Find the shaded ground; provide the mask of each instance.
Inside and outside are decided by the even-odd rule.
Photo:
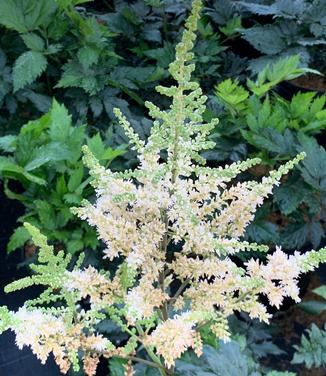
[[[313,322],[322,329],[326,321],[326,311],[317,316],[309,314],[300,309],[297,305],[294,305],[285,311],[281,311],[274,314],[272,322],[279,327],[279,331],[274,335],[273,342],[277,344],[280,348],[286,352],[283,356],[271,357],[265,360],[265,364],[271,367],[277,368],[278,370],[295,372],[299,376],[326,376],[325,370],[321,367],[319,368],[307,369],[303,364],[299,365],[292,365],[291,361],[293,357],[294,350],[293,346],[299,344],[301,336],[306,329],[310,327]],[[315,294],[312,290],[326,283],[326,268],[324,266],[318,270],[318,274],[316,273],[312,274],[307,289],[302,298],[302,301],[309,301],[313,300],[320,301],[324,301],[321,297]]]

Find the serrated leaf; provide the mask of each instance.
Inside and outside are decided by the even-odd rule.
[[[310,240],[312,244],[315,249],[318,248],[321,242],[321,241],[325,236],[325,232],[320,222],[318,221],[312,221],[314,222],[310,223]]]
[[[104,107],[101,99],[95,96],[92,96],[90,99],[90,106],[92,111],[95,118],[99,117],[103,111],[103,109]]]
[[[105,148],[105,146],[101,137],[99,133],[96,134],[96,135],[88,139],[87,144],[90,150],[98,160],[102,159],[102,156],[104,152]]]
[[[309,336],[302,335],[301,342],[299,346],[294,346],[296,350],[294,357],[292,361],[293,364],[305,363],[307,368],[318,367],[322,365],[326,366],[325,350],[326,352],[326,325],[323,330],[319,329],[315,324],[312,324],[311,329],[307,330]]]
[[[174,48],[172,44],[168,42],[164,42],[164,44],[163,48],[160,48],[148,50],[144,51],[143,54],[148,57],[157,61],[157,64],[163,68],[168,68],[169,64],[173,61],[175,55]]]
[[[83,89],[91,95],[94,95],[104,88],[107,82],[107,75],[101,74],[101,71],[96,71],[92,69],[87,69],[78,62],[72,60],[65,64],[63,68],[63,73],[59,81],[55,87],[58,88],[79,87]]]
[[[54,99],[50,113],[51,121],[49,129],[49,134],[52,140],[60,142],[66,142],[69,136],[69,131],[71,127],[71,116],[68,112],[64,105],[60,104]]]
[[[99,58],[99,51],[93,48],[86,46],[84,46],[78,50],[77,55],[79,61],[85,68],[89,68],[92,65],[97,63]]]
[[[246,236],[253,241],[259,243],[267,243],[265,244],[273,243],[277,243],[278,237],[279,239],[278,227],[277,225],[266,220],[261,219],[255,221],[248,226],[246,230]]]
[[[269,15],[280,16],[290,18],[294,18],[303,13],[306,9],[307,5],[304,1],[300,0],[276,0],[275,2],[269,5],[265,5],[257,3],[252,3],[243,1],[239,1],[238,5],[251,12],[260,15]]]
[[[56,227],[56,218],[55,213],[53,208],[47,201],[41,200],[35,200],[34,204],[37,211],[37,215],[38,215],[42,224],[46,229],[50,230],[54,230]]]
[[[231,37],[242,29],[241,18],[242,17],[238,16],[231,19],[227,22],[225,26],[221,27],[220,26],[220,31],[228,37]]]
[[[301,146],[297,148],[299,152],[300,151],[305,151],[306,156],[299,166],[298,166],[305,181],[317,190],[326,191],[326,151],[323,147],[319,146],[317,142],[314,138],[300,134],[298,135]]]
[[[57,213],[57,219],[56,221],[58,228],[63,228],[67,225],[68,221],[72,219],[73,218],[73,214],[71,212],[69,207],[68,206],[63,208]],[[63,239],[63,241],[66,241],[67,237],[66,235]]]
[[[265,129],[261,129],[259,133],[255,133],[246,131],[241,131],[242,135],[247,141],[255,146],[260,149],[264,149],[272,153],[275,153],[281,156],[285,156],[290,157],[296,155],[296,141],[293,133],[287,128],[283,134],[272,128],[267,128]]]
[[[82,240],[78,239],[73,239],[75,240],[70,240],[67,242],[66,243],[67,252],[71,254],[75,254],[76,252],[80,251],[84,248],[84,244]]]
[[[289,183],[284,184],[278,187],[274,190],[273,199],[274,202],[277,203],[280,209],[283,214],[288,215],[295,211],[298,207],[305,199],[306,195],[310,195],[312,194],[308,189],[304,187],[302,183],[292,179]]]
[[[249,92],[242,86],[236,81],[232,81],[231,78],[223,81],[215,87],[215,94],[234,114],[243,110],[246,108],[246,101],[249,96]]]
[[[319,72],[315,70],[308,68],[300,66],[300,55],[294,55],[279,59],[275,62],[268,64],[262,69],[259,72],[256,81],[254,82],[247,78],[247,85],[250,90],[258,96],[261,96],[267,93],[270,89],[274,87],[284,80],[291,80],[305,73],[311,72],[312,73],[319,74]]]
[[[207,14],[211,17],[213,21],[220,25],[225,25],[228,21],[229,20],[233,18],[236,12],[236,8],[234,3],[229,1],[230,0],[219,0],[219,2],[213,2],[212,8],[207,10]]]
[[[11,236],[7,245],[7,250],[9,253],[17,249],[18,248],[23,247],[26,242],[26,241],[30,239],[30,235],[26,228],[22,226],[16,228],[14,232]]]
[[[309,238],[310,232],[309,225],[306,223],[296,223],[285,227],[284,231],[283,240],[284,246],[289,249],[299,249],[303,247],[307,242]]]
[[[73,172],[70,176],[68,182],[68,188],[69,192],[74,193],[80,185],[82,181],[84,174],[84,168],[82,164],[81,166],[74,171]]]
[[[80,203],[82,199],[81,195],[73,193],[68,193],[64,195],[64,199],[66,203],[73,204],[80,204]]]
[[[253,13],[260,15],[271,15],[275,14],[276,10],[276,8],[275,4],[267,5],[256,3],[252,3],[244,1],[239,1],[238,4],[240,7],[245,9]]]
[[[44,42],[42,38],[36,34],[34,33],[30,33],[26,34],[20,35],[23,40],[27,48],[28,48],[33,51],[35,51],[42,52],[44,49]]]
[[[56,3],[52,0],[0,0],[0,24],[2,24],[8,28],[13,29],[21,33],[26,33],[37,28],[48,20],[49,16],[53,14],[56,9]]]
[[[27,51],[18,57],[14,64],[13,69],[13,78],[14,92],[22,88],[31,83],[44,72],[47,66],[47,60],[43,54],[39,52],[35,51]]]
[[[242,31],[243,37],[259,51],[267,55],[280,53],[284,49],[287,47],[286,41],[283,37],[282,33],[278,26],[272,25],[265,25],[263,26],[255,26],[251,28]]]
[[[58,142],[51,142],[51,143],[35,148],[32,152],[32,157],[30,161],[24,166],[24,170],[29,172],[38,168],[42,166],[47,163],[55,162],[65,160],[69,160],[71,156],[69,149],[64,145]]]
[[[123,359],[119,358],[112,358],[111,360],[110,358],[109,365],[110,375],[115,376],[124,376],[125,374],[125,366],[127,363],[127,361]]]

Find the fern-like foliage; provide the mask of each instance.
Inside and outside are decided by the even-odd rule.
[[[296,350],[293,358],[292,363],[296,364],[305,363],[307,368],[318,367],[322,366],[326,368],[326,324],[323,330],[319,328],[314,324],[312,324],[311,328],[307,330],[307,336],[302,334],[300,345],[294,346]]]

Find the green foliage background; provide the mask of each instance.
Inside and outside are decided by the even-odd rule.
[[[1,176],[6,183],[6,194],[25,203],[27,216],[36,215],[37,222],[51,228],[48,238],[62,242],[66,233],[69,215],[62,215],[77,198],[68,198],[65,185],[70,174],[80,170],[80,145],[88,138],[93,140],[94,148],[120,149],[114,157],[119,156],[115,168],[132,168],[137,162],[132,151],[121,152],[121,146],[127,141],[124,133],[116,126],[112,108],[119,107],[125,113],[139,135],[145,139],[152,124],[144,109],[144,100],[157,96],[154,89],[158,82],[168,80],[167,67],[174,57],[174,45],[183,29],[182,25],[190,6],[190,0],[141,0],[130,2],[119,0],[100,2],[79,0],[0,0],[0,131],[4,137],[0,141],[3,154],[0,165]],[[317,145],[314,137],[325,128],[325,97],[310,93],[299,94],[287,101],[277,94],[278,85],[284,80],[293,78],[308,71],[300,68],[309,65],[323,71],[322,58],[326,41],[325,8],[320,0],[291,2],[284,0],[261,2],[216,0],[207,2],[199,27],[199,37],[195,48],[196,64],[195,78],[199,81],[209,97],[209,108],[205,115],[207,120],[217,115],[221,120],[212,137],[217,147],[203,155],[212,164],[221,164],[255,155],[263,158],[266,169],[292,157],[299,151],[305,150],[308,156],[304,162],[275,193],[274,201],[266,203],[258,214],[255,223],[248,229],[248,237],[257,242],[278,243],[289,249],[318,246],[325,236],[325,191],[324,175],[326,160],[324,147]],[[52,97],[65,105],[75,125],[85,134],[72,146],[77,157],[70,161],[70,168],[63,167],[68,157],[65,142],[53,145],[50,126],[49,138],[36,139],[38,134],[19,130],[27,121],[38,118],[51,109]],[[18,228],[7,249],[12,250],[26,242],[26,233]],[[7,182],[11,179],[21,180],[25,191],[21,197],[9,191]],[[72,249],[80,249],[91,244],[80,242],[80,229],[76,229]],[[42,196],[37,186],[41,183],[47,184],[48,194]],[[22,161],[28,147],[36,160]],[[54,203],[53,195],[54,185],[62,197]],[[295,54],[290,60],[285,56]]]

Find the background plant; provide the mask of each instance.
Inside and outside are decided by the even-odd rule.
[[[196,66],[189,62],[193,56],[192,50],[201,4],[200,0],[195,0],[181,41],[176,48],[176,59],[168,68],[176,84],[171,86],[158,86],[157,91],[171,98],[170,110],[164,111],[150,102],[145,102],[154,121],[147,143],[139,138],[120,110],[115,109],[115,114],[138,154],[139,168],[121,173],[105,169],[86,146],[84,161],[90,170],[97,197],[95,204],[85,201],[74,212],[97,228],[99,238],[106,244],[103,257],[118,261],[117,268],[110,274],[92,267],[82,268],[83,255],[73,267],[71,255],[55,251],[38,229],[28,223],[24,224],[40,248],[38,263],[30,265],[34,274],[12,283],[6,287],[7,293],[37,284],[46,287],[39,297],[28,301],[16,312],[11,312],[5,307],[1,307],[0,331],[11,329],[15,332],[18,346],[29,345],[43,363],[52,351],[62,372],[67,372],[71,366],[78,371],[80,352],[86,374],[94,376],[100,355],[122,358],[128,361],[125,374],[132,373],[132,361],[153,365],[163,375],[174,374],[175,361],[190,347],[199,357],[202,352],[201,330],[206,329],[220,339],[229,339],[230,333],[227,318],[236,311],[248,312],[251,318],[268,321],[269,317],[266,308],[258,299],[260,294],[266,295],[272,305],[279,307],[286,295],[299,300],[297,285],[299,274],[313,269],[326,259],[325,249],[289,256],[279,249],[267,258],[268,262],[264,264],[252,259],[242,268],[231,261],[230,256],[241,251],[250,250],[267,251],[267,247],[242,241],[246,226],[253,220],[255,211],[272,189],[305,155],[301,154],[270,174],[260,182],[252,181],[227,186],[239,173],[260,162],[257,158],[215,169],[208,168],[199,153],[214,146],[207,137],[218,121],[204,123],[202,116],[207,98],[203,95],[198,83],[190,80]],[[96,332],[95,326],[108,317],[130,337],[124,346],[117,345]],[[135,357],[139,345],[144,348],[151,360]],[[26,331],[32,324],[33,331]]]
[[[224,154],[218,150],[214,150],[207,155],[211,159],[219,159],[231,158],[237,160],[241,154],[234,151],[233,145],[240,147],[245,140],[248,145],[246,149],[242,149],[242,155],[259,156],[262,160],[262,166],[251,171],[253,175],[259,176],[272,167],[292,158],[300,151],[305,151],[307,156],[301,166],[283,180],[284,184],[276,189],[273,200],[266,203],[257,216],[255,221],[248,229],[248,238],[258,242],[269,242],[277,239],[288,249],[302,248],[311,244],[315,247],[319,245],[324,237],[324,197],[323,174],[325,164],[324,159],[325,149],[317,144],[314,136],[322,131],[326,127],[325,95],[317,96],[315,92],[298,93],[289,100],[280,97],[277,92],[277,85],[284,80],[293,78],[304,73],[307,69],[299,67],[299,56],[295,56],[281,60],[270,66],[265,67],[258,75],[255,81],[248,79],[245,87],[238,82],[227,79],[216,86],[216,95],[223,108],[221,115],[221,127],[216,128],[217,136],[221,139],[217,145],[224,145]],[[225,151],[225,147],[230,144],[229,156]]]
[[[0,173],[4,183],[6,193],[8,197],[23,202],[27,212],[19,219],[20,223],[26,220],[41,229],[51,242],[55,242],[58,248],[64,248],[71,254],[88,248],[95,249],[98,245],[95,232],[86,224],[77,220],[70,211],[70,207],[81,203],[82,199],[89,197],[94,193],[89,187],[87,176],[81,158],[81,147],[85,142],[104,165],[108,165],[115,158],[124,153],[123,147],[115,150],[105,146],[99,133],[91,137],[86,135],[86,126],[74,127],[65,107],[54,101],[50,111],[39,119],[29,122],[22,127],[18,135],[8,135],[0,138],[0,147],[6,155],[0,156]],[[23,226],[19,226],[12,235],[8,244],[8,252],[12,251],[19,247],[23,247],[30,236]],[[10,189],[14,180],[20,183],[18,194]]]
[[[326,325],[323,331],[314,324],[312,324],[311,328],[306,331],[308,335],[302,335],[300,345],[295,346],[296,351],[293,358],[292,363],[296,364],[305,363],[306,367],[310,369],[314,367],[319,367],[321,366],[325,368],[326,364],[325,350],[326,344]]]
[[[30,119],[38,119],[50,110],[53,96],[66,106],[77,128],[86,123],[83,139],[95,154],[109,146],[109,154],[127,142],[126,134],[116,123],[112,108],[119,106],[143,141],[148,139],[153,122],[146,113],[145,99],[153,100],[162,108],[169,105],[168,99],[158,95],[154,89],[157,83],[171,84],[167,67],[173,61],[175,44],[183,30],[183,23],[191,1],[119,1],[102,2],[13,0],[0,2],[1,9],[6,10],[5,17],[0,18],[0,132],[11,136],[0,140],[4,158],[0,164],[4,169],[1,174],[7,195],[24,203],[27,213],[23,218],[38,226],[57,249],[64,248],[71,253],[96,246],[95,231],[85,223],[74,218],[68,208],[93,194],[90,186],[71,192],[71,172],[79,180],[81,168],[79,147],[71,146],[79,159],[74,165],[66,160],[55,160],[67,154],[66,146],[56,145],[56,155],[43,165],[30,171],[25,171],[26,164],[18,161],[20,153],[35,157],[42,148],[48,151],[49,136],[37,143],[33,132],[29,132],[31,140],[19,142],[25,150],[16,147],[15,134],[20,139],[19,129]],[[284,177],[281,186],[275,189],[275,195],[258,210],[255,221],[247,227],[247,240],[270,244],[281,243],[284,249],[315,247],[323,243],[325,232],[324,188],[325,150],[315,140],[321,141],[319,133],[324,127],[324,100],[310,94],[300,94],[291,100],[285,100],[276,94],[280,83],[308,70],[302,70],[302,62],[323,71],[324,39],[323,9],[318,9],[320,2],[296,2],[278,1],[254,3],[217,0],[206,2],[202,18],[198,24],[198,38],[194,47],[196,67],[193,76],[208,96],[208,106],[203,116],[207,122],[218,115],[220,122],[210,136],[210,140],[215,142],[215,148],[201,153],[210,166],[224,165],[258,155],[264,163],[251,169],[247,176],[257,179],[270,169],[304,150],[308,156],[298,169]],[[129,149],[110,165],[113,169],[134,168],[139,162],[134,151]],[[19,226],[8,246],[9,251],[21,246],[31,237],[23,227]],[[286,59],[275,68],[280,55],[299,52],[301,61],[297,64],[297,58]],[[214,86],[226,78],[230,78],[219,91],[220,97],[216,100]],[[48,184],[41,186],[25,177],[44,179]],[[240,99],[239,103],[226,103],[229,98]],[[83,169],[82,185],[87,182],[87,175]],[[249,97],[241,100],[241,87]],[[261,31],[265,37],[259,39],[257,31]],[[263,68],[267,61],[272,63],[267,69]],[[109,267],[115,270],[116,264]],[[248,258],[249,251],[243,257]]]
[[[249,64],[251,69],[257,72],[261,70],[263,66],[282,56],[300,54],[301,61],[317,68],[325,73],[325,66],[323,62],[323,56],[325,56],[326,32],[326,25],[325,20],[326,12],[323,0],[315,0],[311,1],[303,0],[291,1],[283,0],[279,0],[268,2],[256,3],[249,0],[236,2],[236,5],[242,14],[242,18],[251,17],[254,15],[265,16],[268,21],[262,22],[256,22],[250,27],[246,27],[241,30],[242,37],[249,42],[254,48],[260,52],[263,56],[252,60]]]

